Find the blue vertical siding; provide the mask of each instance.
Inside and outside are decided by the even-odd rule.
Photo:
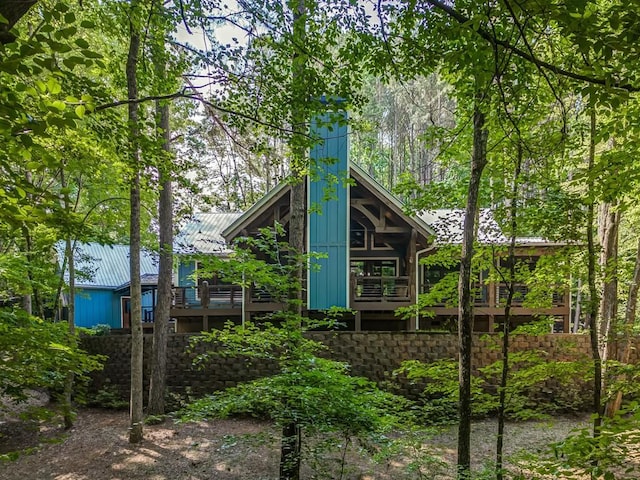
[[[346,124],[334,123],[328,127],[329,116],[325,114],[312,123],[312,135],[324,139],[311,150],[311,158],[315,161],[319,175],[310,182],[308,204],[311,208],[308,218],[308,235],[309,251],[324,254],[328,257],[312,261],[318,265],[320,269],[312,268],[309,273],[308,292],[308,309],[313,310],[323,310],[333,306],[348,307],[348,259],[349,191],[343,180],[349,175],[348,152],[348,130]],[[316,212],[315,206],[319,207],[319,212]]]
[[[179,261],[178,274],[178,286],[183,287],[192,287],[196,285],[195,279],[193,277],[196,267],[195,261],[188,259],[182,257]],[[185,293],[187,303],[197,303],[196,298],[196,293],[194,288],[188,288]]]
[[[113,290],[99,289],[78,289],[75,298],[75,324],[81,327],[91,327],[100,324],[104,324],[108,325],[112,328],[121,328],[120,303],[120,299],[114,295]]]

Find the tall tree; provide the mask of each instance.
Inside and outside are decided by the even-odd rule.
[[[173,246],[173,190],[172,179],[170,110],[168,101],[156,100],[156,132],[164,155],[160,155],[158,163],[158,181],[160,189],[158,208],[159,244],[159,257],[157,302],[154,314],[154,324],[150,384],[149,388],[148,411],[149,415],[163,415],[165,411],[167,344],[168,329],[172,296]],[[166,57],[164,25],[161,18],[154,43],[153,52],[156,80],[166,79],[168,62]],[[157,14],[162,15],[163,11],[162,6],[156,6]]]
[[[141,250],[140,229],[140,134],[138,106],[138,81],[137,77],[138,61],[141,40],[140,27],[140,7],[139,2],[134,0],[130,5],[129,14],[129,48],[126,66],[127,94],[130,101],[128,105],[130,193],[130,295],[131,357],[130,420],[129,443],[140,443],[143,439],[143,341],[141,303],[140,255]]]

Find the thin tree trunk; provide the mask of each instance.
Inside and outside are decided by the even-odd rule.
[[[70,234],[67,234],[65,253],[67,257],[67,261],[69,276],[69,284],[68,321],[70,341],[75,343],[75,287],[75,265],[73,248]],[[74,384],[74,375],[73,371],[69,371],[65,380],[63,408],[63,417],[65,429],[69,429],[73,426],[74,416],[72,409],[72,395]]]
[[[129,138],[131,179],[130,192],[130,306],[131,341],[131,386],[129,443],[140,443],[143,438],[143,340],[141,310],[140,253],[141,248],[140,229],[140,199],[139,144],[138,105],[135,101],[128,104],[129,126]],[[138,99],[137,72],[138,55],[140,46],[140,35],[134,18],[130,18],[130,43],[126,66],[127,87],[129,99]],[[132,0],[130,11],[132,17],[136,16],[137,2]]]
[[[600,307],[600,319],[599,340],[601,360],[604,368],[609,358],[616,358],[615,352],[616,346],[615,340],[617,312],[617,292],[618,288],[617,273],[617,262],[618,236],[620,217],[620,212],[614,205],[606,204],[601,206],[599,218],[600,243],[602,248],[600,264],[603,275],[603,283]],[[603,382],[606,376],[603,372]]]
[[[573,326],[573,333],[578,333],[581,314],[582,292],[582,285],[580,277],[578,280],[577,288],[574,319]]]
[[[0,44],[4,44],[12,42],[15,38],[15,37],[10,31],[13,27],[28,11],[32,6],[36,4],[38,0],[12,0],[8,1],[0,2],[0,14],[8,21],[5,23],[0,21]]]
[[[464,480],[469,479],[471,475],[470,467],[471,463],[471,389],[472,355],[473,312],[472,297],[472,268],[473,247],[476,231],[476,220],[478,216],[478,202],[481,178],[483,170],[487,163],[487,143],[488,135],[484,113],[480,109],[480,98],[477,97],[473,115],[474,128],[473,137],[473,150],[470,181],[468,187],[468,195],[465,213],[460,273],[459,286],[459,317],[458,321],[459,361],[459,411],[457,478]]]
[[[66,234],[65,251],[65,262],[67,266],[69,274],[68,289],[69,298],[68,307],[68,325],[70,342],[76,343],[75,330],[75,264],[73,243],[71,237],[71,231]],[[63,405],[63,417],[65,429],[70,429],[73,425],[74,416],[72,409],[72,394],[74,386],[74,375],[73,371],[68,371],[65,381]],[[71,205],[68,193],[64,193],[63,198],[63,207],[68,217],[70,215]],[[67,184],[63,167],[60,174],[61,185],[65,192],[67,191]]]
[[[506,390],[508,385],[509,365],[509,353],[511,310],[515,289],[516,280],[515,277],[516,268],[515,261],[515,256],[517,225],[517,215],[518,205],[517,198],[519,186],[522,160],[522,145],[519,143],[515,168],[510,210],[511,230],[511,234],[508,257],[510,262],[509,275],[509,285],[508,294],[504,311],[504,317],[502,351],[502,368],[499,395],[498,418],[498,425],[496,443],[496,480],[503,480],[504,475],[503,466],[503,455],[504,437],[506,414]]]
[[[617,360],[624,364],[628,364],[630,359],[632,348],[630,340],[631,330],[635,322],[639,288],[640,290],[640,238],[637,245],[634,271],[632,279],[629,285],[629,293],[625,311],[624,328],[625,326],[624,339],[621,348],[618,349],[618,356]],[[618,391],[610,401],[606,404],[605,415],[611,419],[621,408],[623,397],[622,391]],[[622,378],[617,379],[622,381]]]
[[[289,292],[288,310],[301,317],[303,293],[302,295],[303,267],[298,255],[305,253],[304,233],[305,229],[306,203],[305,175],[307,164],[307,148],[305,138],[307,131],[308,112],[304,107],[308,91],[304,76],[306,56],[300,49],[304,46],[306,38],[306,7],[305,0],[294,0],[288,3],[293,15],[292,27],[295,49],[292,59],[292,95],[294,102],[291,118],[293,135],[290,141],[292,180],[290,202],[289,241],[290,265],[292,269],[292,286]],[[280,472],[280,480],[299,480],[301,459],[301,426],[292,419],[283,425],[281,445]]]
[[[588,311],[590,327],[590,340],[592,352],[592,360],[594,367],[593,406],[593,437],[599,436],[602,423],[602,364],[600,356],[599,344],[598,323],[599,300],[596,283],[596,268],[595,264],[596,250],[593,227],[594,227],[594,202],[590,200],[587,210],[587,236],[588,258],[588,280],[590,296],[588,307]],[[596,116],[594,107],[592,106],[590,114],[590,142],[588,162],[588,168],[590,172],[593,169],[595,161],[595,148]],[[592,180],[590,180],[589,191],[593,188]]]
[[[27,277],[31,292],[23,296],[22,308],[30,315],[34,314],[44,319],[44,314],[36,281],[34,275],[33,270],[36,259],[33,250],[33,242],[31,234],[25,223],[22,228],[22,232],[24,237],[26,250],[27,266]]]
[[[168,154],[161,159],[159,167],[159,181],[161,188],[159,199],[159,262],[157,303],[154,314],[153,344],[148,405],[148,415],[164,415],[165,409],[166,374],[167,352],[167,340],[172,294],[171,290],[173,261],[173,201],[171,176],[170,145],[171,140],[169,103],[165,102],[156,102],[156,114],[157,130],[162,139],[162,149]],[[157,73],[162,79],[165,74],[165,58],[159,58],[156,63]]]

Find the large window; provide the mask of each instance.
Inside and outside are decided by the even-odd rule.
[[[394,277],[398,275],[397,260],[395,259],[372,259],[368,260],[362,259],[360,260],[356,259],[351,261],[351,273],[357,276],[387,276]]]

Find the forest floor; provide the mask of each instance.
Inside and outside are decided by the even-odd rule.
[[[227,420],[193,423],[177,423],[170,419],[161,424],[145,426],[145,439],[140,445],[128,444],[128,411],[81,409],[72,430],[64,431],[58,418],[46,420],[19,420],[15,415],[0,417],[0,480],[116,480],[135,479],[158,480],[245,480],[278,479],[279,433],[270,424],[252,419]],[[414,442],[402,451],[383,455],[380,448],[348,442],[344,451],[344,443],[337,439],[326,444],[314,439],[303,463],[302,479],[349,479],[372,480],[421,478],[436,479],[454,478],[456,443],[456,427],[447,427],[431,435],[429,439]],[[530,453],[544,450],[549,443],[563,439],[570,431],[588,425],[588,417],[557,417],[547,421],[509,423],[504,446],[507,454],[512,455],[523,450]],[[494,419],[474,422],[472,434],[474,468],[479,469],[494,458],[496,423]],[[374,453],[381,458],[376,461]]]

